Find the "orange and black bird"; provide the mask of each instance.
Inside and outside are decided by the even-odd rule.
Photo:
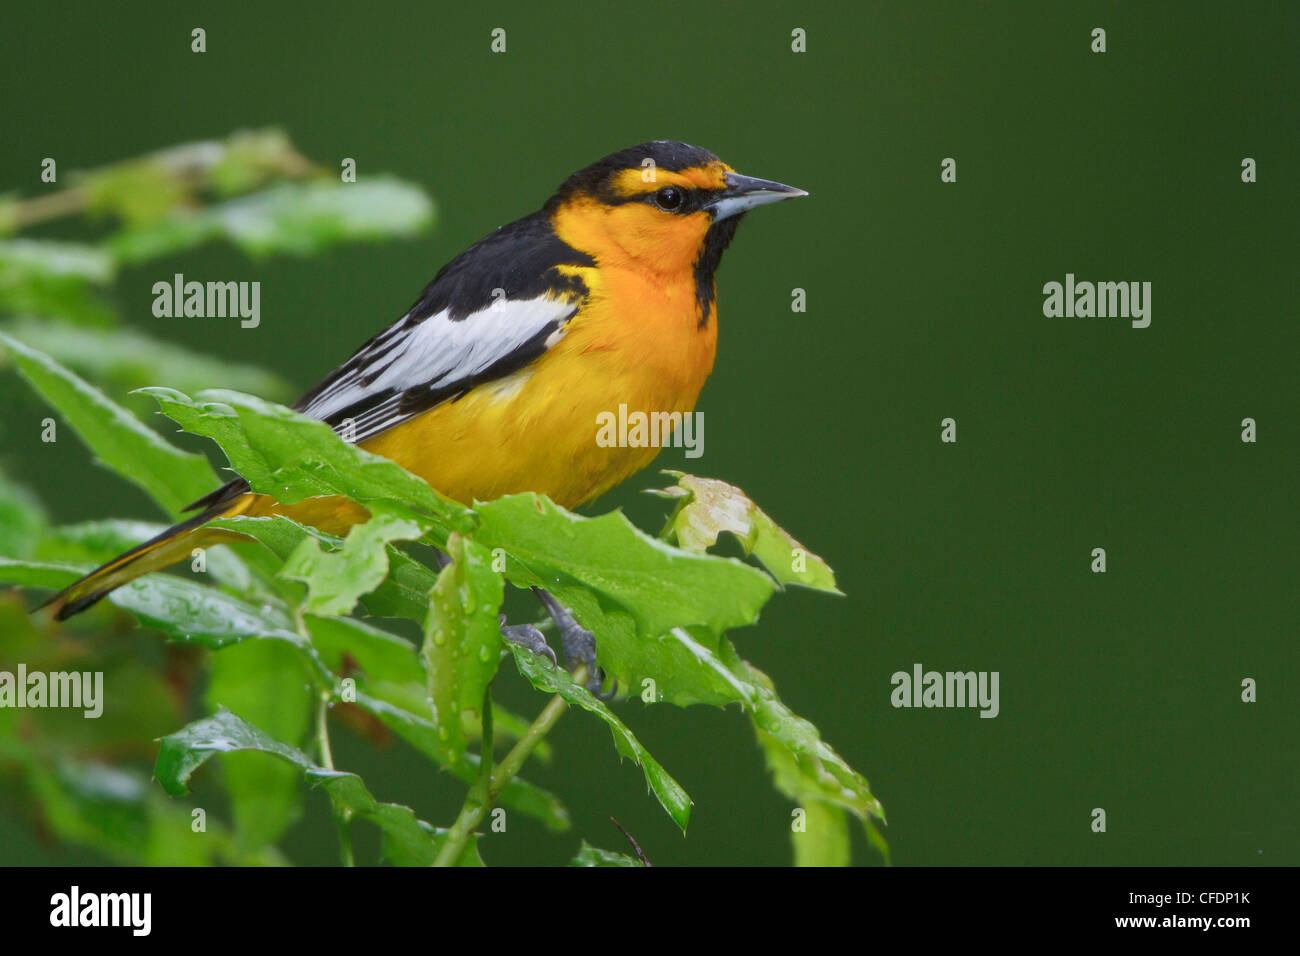
[[[596,441],[598,416],[624,405],[633,411],[689,414],[714,363],[717,335],[715,271],[744,213],[759,206],[807,194],[801,189],[739,174],[708,150],[678,142],[656,141],[617,151],[571,175],[539,210],[487,235],[444,266],[404,315],[366,343],[292,407],[331,425],[344,438],[400,464],[444,494],[465,504],[518,492],[538,492],[569,508],[593,499],[650,463],[657,447],[609,447]],[[282,515],[338,535],[369,517],[364,508],[342,497],[320,497],[285,506],[236,478],[190,506],[197,514],[95,570],[51,599],[57,619],[79,613],[125,582],[188,557],[193,548],[240,536],[204,525],[217,517]],[[541,596],[567,641],[574,624],[558,603]]]

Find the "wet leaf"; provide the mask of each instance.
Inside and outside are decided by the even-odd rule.
[[[206,458],[175,449],[127,411],[109,400],[98,390],[48,357],[0,332],[0,345],[6,346],[25,378],[58,411],[105,465],[142,488],[170,514],[177,514],[192,501],[211,490],[218,483]]]
[[[678,506],[669,520],[669,530],[679,545],[689,550],[704,551],[713,546],[722,532],[729,533],[737,539],[746,553],[755,556],[781,585],[795,584],[839,594],[832,571],[825,561],[802,545],[776,523],[738,488],[723,481],[675,472],[666,472],[679,480],[678,484],[658,492],[661,496],[677,499]]]

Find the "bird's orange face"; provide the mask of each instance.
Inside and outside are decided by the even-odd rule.
[[[753,207],[807,193],[782,184],[743,176],[708,151],[678,143],[649,143],[616,153],[570,178],[549,205],[554,230],[566,243],[594,257],[603,266],[627,266],[667,275],[694,269],[702,259],[717,258],[731,237],[737,216]]]
[[[714,218],[703,206],[706,195],[726,188],[724,176],[731,168],[718,161],[673,172],[652,167],[623,169],[613,172],[599,192],[579,195],[558,208],[554,223],[556,232],[569,244],[590,254],[604,264],[622,263],[669,274],[690,268],[700,253]]]

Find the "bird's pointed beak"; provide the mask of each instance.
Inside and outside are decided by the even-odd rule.
[[[704,207],[714,213],[714,221],[720,221],[745,212],[756,207],[784,200],[808,195],[807,191],[776,182],[746,176],[729,171],[725,176],[727,185],[714,201]]]

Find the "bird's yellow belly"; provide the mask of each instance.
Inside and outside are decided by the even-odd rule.
[[[571,388],[530,395],[525,402],[507,393],[511,387],[531,388],[539,372],[524,373],[491,387],[479,388],[461,399],[427,412],[396,435],[382,435],[365,445],[367,450],[395,460],[450,498],[466,503],[523,491],[541,492],[567,508],[590,499],[650,463],[658,448],[604,447],[597,443],[597,415],[610,406],[588,390]]]
[[[618,416],[622,404],[628,413],[691,413],[713,362],[716,341],[715,322],[700,330],[693,308],[694,284],[619,289],[620,280],[629,284],[642,280],[618,276],[604,279],[597,300],[573,320],[565,338],[525,370],[478,388],[362,445],[367,450],[396,461],[447,496],[466,504],[519,492],[541,492],[566,508],[591,500],[652,462],[661,447],[608,444],[609,430],[601,431],[602,416]],[[599,311],[630,299],[642,307],[613,323]],[[666,334],[666,323],[690,323],[690,335]]]

